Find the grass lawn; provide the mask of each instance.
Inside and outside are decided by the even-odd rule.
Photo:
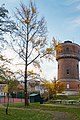
[[[9,113],[7,116],[5,113],[5,109],[4,108],[0,108],[0,120],[52,120],[53,116],[51,114],[47,114],[43,112],[37,111],[36,112],[33,110],[29,110],[31,111],[27,110],[19,110],[13,109],[9,109]]]
[[[47,104],[34,103],[30,103],[30,105],[25,109],[29,109],[28,108],[32,110],[30,111],[26,110],[21,112],[21,111],[18,112],[17,110],[13,111],[15,110],[10,110],[9,114],[11,115],[7,117],[11,118],[7,120],[12,120],[12,116],[16,116],[14,117],[18,119],[13,119],[16,120],[26,120],[26,116],[28,120],[35,120],[33,119],[38,120],[52,120],[52,116],[53,118],[52,114],[48,113],[50,114],[46,114],[46,112],[47,111],[51,111],[51,112],[55,111],[60,112],[68,112],[74,119],[75,120],[80,120],[80,108],[78,107],[79,108],[70,107],[66,106],[68,107],[62,106],[55,106]],[[25,108],[23,103],[16,103],[8,105],[12,108],[12,107],[15,108],[13,107],[21,108]],[[34,111],[34,109],[39,109],[39,111]],[[45,111],[45,112],[40,112],[40,110],[41,110]],[[3,116],[5,117],[4,114]],[[0,113],[1,115],[1,111]],[[23,118],[24,115],[24,119]],[[19,117],[19,119],[17,118]],[[1,120],[3,120],[2,118]]]
[[[79,100],[80,99],[80,95],[72,96],[71,95],[67,97],[69,98],[67,99],[72,100]]]

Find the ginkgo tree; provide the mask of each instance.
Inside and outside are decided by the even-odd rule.
[[[20,9],[16,8],[17,12],[15,13],[16,21],[16,29],[12,30],[8,36],[9,37],[11,38],[7,40],[4,42],[15,51],[22,60],[22,64],[23,63],[25,67],[24,71],[24,75],[25,91],[24,89],[25,97],[25,106],[28,105],[28,101],[27,86],[28,77],[28,73],[29,69],[28,71],[29,66],[33,64],[34,65],[40,66],[39,62],[42,57],[46,56],[51,52],[47,49],[46,48],[47,44],[46,35],[47,32],[46,23],[44,19],[44,17],[42,17],[39,21],[38,18],[39,20],[37,9],[35,4],[33,4],[30,0],[30,4],[29,6],[25,6],[22,2],[20,5]]]
[[[24,71],[24,75],[22,70],[22,73],[21,71],[23,78],[24,76],[25,90],[24,88],[25,98],[25,106],[28,105],[28,99],[27,86],[27,82],[31,76],[32,79],[37,77],[38,75],[38,79],[40,77],[39,74],[34,73],[33,71],[29,71],[29,66],[32,65],[36,66],[37,65],[39,69],[40,67],[40,59],[42,59],[44,57],[50,59],[48,60],[53,60],[54,55],[55,51],[54,53],[56,47],[55,46],[55,38],[52,39],[54,40],[50,43],[50,47],[49,45],[49,41],[47,41],[46,36],[47,32],[46,23],[43,16],[39,21],[39,19],[37,9],[35,4],[31,1],[30,2],[29,6],[25,6],[22,2],[20,5],[20,9],[16,8],[17,11],[15,12],[16,22],[9,22],[9,18],[7,22],[11,23],[6,26],[9,27],[4,30],[7,30],[8,39],[2,40],[2,47],[5,46],[5,42],[6,44],[6,48],[8,45],[10,49],[11,47],[18,55],[21,60],[22,58],[21,64],[23,64],[25,66]],[[10,25],[11,25],[11,28],[13,29],[10,29]],[[8,12],[7,10],[6,13]]]

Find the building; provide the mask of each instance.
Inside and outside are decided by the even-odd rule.
[[[65,88],[64,93],[70,95],[74,94],[78,94],[80,90],[80,86],[79,73],[79,69],[80,53],[80,46],[77,44],[73,43],[70,41],[64,41],[66,42],[62,43],[58,46],[56,47],[60,49],[56,49],[56,59],[58,62],[58,82],[59,82],[63,83]]]
[[[28,93],[33,92],[39,92],[40,90],[40,81],[35,80],[32,80],[28,81]]]
[[[40,93],[40,94],[44,93],[44,87],[42,83],[40,82],[42,81],[36,80],[32,80],[28,81],[28,93],[35,92]]]
[[[4,95],[4,89],[6,85],[6,83],[1,81],[0,82],[0,97],[3,97],[6,93]]]

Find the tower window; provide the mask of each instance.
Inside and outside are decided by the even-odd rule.
[[[71,85],[67,84],[67,88],[70,88],[70,86]]]
[[[68,76],[69,74],[69,69],[66,70],[67,74]]]
[[[69,52],[69,48],[67,46],[66,51]]]
[[[78,63],[77,65],[77,70],[78,68]]]

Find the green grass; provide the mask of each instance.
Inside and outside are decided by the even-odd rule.
[[[80,120],[80,108],[75,108],[73,107],[74,108],[70,107],[66,106],[68,107],[62,106],[54,106],[50,104],[46,104],[34,103],[30,103],[30,105],[25,109],[29,108],[33,110],[31,112],[30,110],[30,114],[34,114],[35,117],[35,120],[38,120],[36,117],[37,117],[35,114],[35,113],[39,116],[41,117],[39,120],[43,120],[42,118],[43,117],[44,118],[44,116],[48,117],[44,119],[44,120],[49,120],[52,118],[48,118],[50,117],[49,114],[46,114],[46,116],[43,112],[42,115],[42,116],[39,114],[41,113],[36,111],[36,112],[32,109],[37,109],[45,111],[53,111],[51,112],[56,111],[63,112],[67,112],[72,115],[75,119],[76,120]],[[12,108],[13,107],[21,108],[25,108],[24,105],[24,103],[16,103],[8,105]],[[24,114],[25,114],[24,117],[27,113],[29,115],[28,111],[29,112],[28,110],[27,112],[26,114],[26,110]],[[33,120],[34,120],[34,118],[30,119]],[[24,120],[26,119],[22,119],[20,120]],[[13,114],[11,113],[10,113],[11,115]],[[21,112],[20,116],[22,114]]]
[[[67,100],[79,100],[80,99],[80,95],[68,95],[70,96],[62,95],[58,95],[57,97],[52,99],[53,100],[59,99],[64,100],[64,99]]]
[[[32,108],[36,109],[37,107],[37,109],[41,107],[42,105],[39,103],[30,103],[29,106],[27,106],[25,107],[24,103],[11,103],[10,102],[9,107],[11,107],[24,108]],[[3,105],[6,106],[6,104]]]
[[[76,120],[80,120],[80,108],[76,108],[72,107],[74,108],[71,107],[59,106],[53,106],[49,105],[51,106],[47,105],[43,105],[46,107],[41,108],[45,110],[55,111],[64,112],[68,112],[69,114],[73,114],[72,115],[75,119]]]
[[[71,100],[79,100],[80,99],[80,95],[76,96],[78,95],[74,96],[68,96],[68,99]]]
[[[36,112],[33,110],[28,110],[30,111],[26,110],[19,110],[13,109],[9,109],[9,113],[7,116],[5,113],[5,109],[1,108],[0,109],[0,120],[52,120],[53,116],[52,115],[47,113],[47,114],[43,112],[37,111]]]

